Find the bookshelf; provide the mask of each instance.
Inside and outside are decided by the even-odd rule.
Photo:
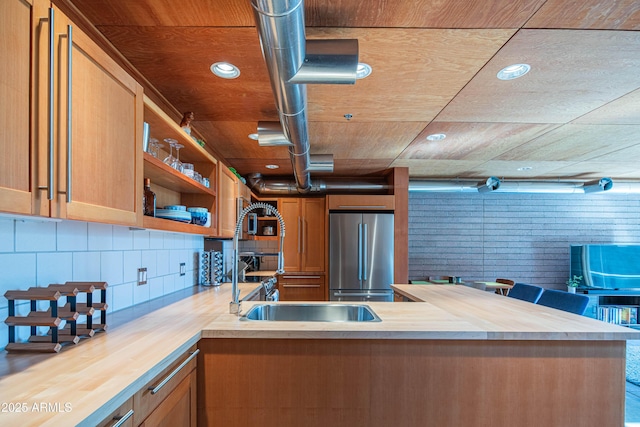
[[[640,291],[627,291],[611,292],[605,293],[601,291],[597,293],[590,291],[585,291],[584,293],[589,297],[590,301],[586,311],[585,315],[605,322],[630,327],[636,329],[640,329],[639,319],[640,311]]]

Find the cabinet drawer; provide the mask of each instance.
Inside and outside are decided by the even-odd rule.
[[[325,283],[324,275],[281,275],[278,280],[278,287],[280,294],[281,301],[322,301],[326,300]]]
[[[329,195],[327,198],[327,205],[329,210],[395,210],[395,195]]]
[[[117,409],[107,417],[101,423],[97,424],[97,427],[112,427],[116,426],[121,427],[133,427],[133,413],[134,415],[133,406],[133,398],[129,398],[123,405]]]
[[[197,366],[197,359],[196,355],[198,351],[194,345],[189,351],[177,359],[175,363],[165,370],[134,395],[134,400],[133,402],[135,414],[135,422],[137,426],[148,417],[178,386]]]

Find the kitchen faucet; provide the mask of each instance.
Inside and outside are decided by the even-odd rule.
[[[258,209],[265,209],[267,215],[274,213],[278,220],[280,237],[279,241],[278,258],[278,264],[276,274],[284,274],[284,259],[283,252],[285,232],[285,224],[283,218],[276,208],[269,204],[260,202],[249,205],[241,211],[236,224],[233,241],[232,292],[232,300],[230,303],[230,313],[240,316],[241,312],[241,302],[239,298],[240,291],[238,287],[238,262],[239,254],[238,243],[239,237],[242,232],[242,224],[245,217],[249,212]]]

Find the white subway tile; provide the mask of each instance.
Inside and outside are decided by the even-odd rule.
[[[123,274],[123,282],[137,282],[138,276],[138,270],[141,266],[141,251],[124,251]]]
[[[186,277],[186,273],[184,276],[180,276],[178,273],[175,277],[174,283],[174,287],[175,291],[177,291],[185,288],[186,282],[187,284]]]
[[[150,234],[148,231],[144,231],[140,230],[142,231],[137,231],[133,232],[133,237],[134,249],[150,249]]]
[[[166,233],[164,233],[156,231],[149,231],[150,239],[149,249],[163,249],[164,247],[164,237]]]
[[[15,226],[16,239],[15,243],[17,252],[56,251],[56,222],[42,222],[16,221]]]
[[[74,252],[72,260],[73,264],[73,281],[100,281],[100,269],[101,267],[100,252]]]
[[[88,250],[113,250],[113,231],[112,233],[113,226],[107,224],[93,223],[88,223]]]
[[[4,349],[8,342],[9,337],[8,332],[8,327],[3,321],[0,325],[0,351],[4,351]],[[0,318],[5,320],[7,316],[8,318],[8,309],[6,308],[0,308]]]
[[[50,284],[63,284],[67,281],[71,280],[73,276],[73,271],[72,252],[56,252],[54,253],[38,253],[36,260],[37,264],[36,277],[37,286],[42,287],[46,287]]]
[[[25,290],[32,286],[36,286],[36,254],[30,253],[28,254],[0,254],[0,282],[0,307],[7,307],[8,303],[4,296],[5,292],[9,290]]]
[[[57,223],[56,231],[57,235],[57,251],[86,251],[88,247],[88,225],[86,222],[72,221],[64,221]]]
[[[163,291],[164,295],[170,294],[171,293],[175,291],[175,275],[167,275],[163,277],[164,282],[163,283]]]
[[[14,220],[4,219],[0,219],[0,252],[13,252],[15,248],[14,241],[15,241],[14,226]]]
[[[169,273],[173,274],[175,273],[179,273],[180,263],[186,263],[186,258],[184,250],[170,250],[169,261]]]
[[[148,285],[149,287],[149,298],[152,299],[157,298],[164,295],[164,280],[161,276],[156,278],[151,278]]]
[[[141,251],[141,256],[140,267],[147,268],[147,277],[149,278],[157,276],[157,251],[151,250]]]
[[[133,240],[135,232],[133,232],[126,227],[118,226],[113,226],[113,250],[133,250]]]
[[[170,270],[170,255],[169,257],[170,251],[168,250],[158,250],[157,253],[156,276],[163,276],[169,274]]]
[[[113,311],[117,311],[131,306],[133,305],[133,290],[134,284],[130,282],[131,283],[126,283],[115,286],[109,288],[113,296],[113,301],[112,303]]]
[[[150,288],[149,284],[137,286],[135,282],[133,285],[133,304],[139,304],[148,301],[150,298]]]
[[[107,282],[109,286],[114,286],[123,283],[123,252],[119,251],[101,252],[101,262],[100,264],[101,280]]]

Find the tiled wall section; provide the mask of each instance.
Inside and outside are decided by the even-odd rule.
[[[564,289],[569,273],[569,245],[594,243],[603,244],[640,244],[640,202],[637,195],[583,194],[512,194],[424,193],[410,192],[409,204],[409,279],[420,279],[430,275],[455,275],[467,280],[491,280],[502,277],[550,288]]]
[[[106,281],[109,285],[107,293],[108,313],[115,311],[198,284],[199,256],[203,249],[203,237],[199,236],[141,230],[133,231],[126,227],[73,221],[51,222],[35,222],[0,218],[0,305],[0,348],[4,348],[8,340],[8,328],[3,322],[8,314],[8,303],[3,295],[7,290],[24,289],[34,286],[45,287],[52,283],[63,283],[67,281]],[[147,267],[148,285],[137,286],[137,270]],[[20,339],[28,338],[29,327],[15,328]],[[29,312],[29,302],[23,302],[17,309],[19,316]],[[185,263],[186,275],[180,276],[180,263]]]

